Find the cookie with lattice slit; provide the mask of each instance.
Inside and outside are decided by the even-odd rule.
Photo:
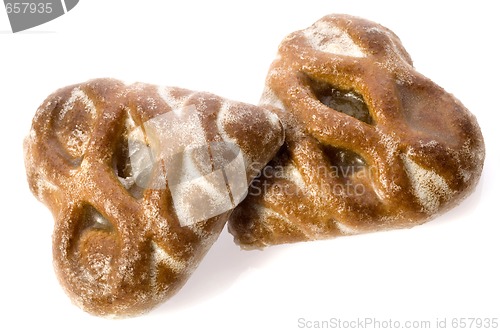
[[[134,315],[147,311],[176,293],[184,283],[217,238],[234,206],[244,198],[248,184],[259,171],[276,153],[284,139],[283,127],[276,115],[262,108],[221,98],[212,94],[176,88],[164,88],[140,83],[127,86],[113,79],[99,79],[61,89],[49,96],[36,112],[30,133],[25,142],[25,161],[29,185],[35,196],[49,207],[54,217],[53,250],[54,264],[59,280],[72,300],[83,309],[95,315],[116,316]]]
[[[270,67],[260,105],[273,110],[285,124],[286,138],[284,147],[253,183],[247,197],[230,217],[229,228],[237,243],[246,248],[259,248],[271,245],[414,226],[429,220],[456,205],[472,192],[479,180],[485,155],[483,138],[475,117],[452,95],[416,71],[408,54],[395,34],[381,25],[359,18],[343,15],[331,15],[323,18],[306,29],[292,33],[280,44],[278,57]]]

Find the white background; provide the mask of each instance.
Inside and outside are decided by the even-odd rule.
[[[100,331],[105,330],[127,331],[146,330],[290,331],[299,330],[298,319],[315,320],[371,318],[380,320],[411,321],[446,319],[450,331],[453,317],[500,318],[499,219],[498,215],[499,119],[498,13],[493,1],[276,1],[114,1],[82,0],[71,12],[53,21],[22,33],[12,35],[5,11],[0,7],[0,98],[2,126],[0,131],[2,188],[0,200],[3,226],[0,233],[1,270],[0,275],[0,330]],[[22,140],[29,130],[34,112],[46,96],[58,88],[98,77],[114,77],[130,82],[139,81],[209,91],[226,97],[251,103],[258,102],[267,70],[282,39],[290,32],[307,27],[324,15],[337,12],[361,16],[388,26],[401,38],[417,69],[460,99],[478,118],[487,146],[487,157],[481,182],[475,193],[454,210],[425,225],[408,230],[386,232],[332,240],[275,247],[260,251],[245,252],[236,247],[226,230],[184,287],[174,298],[144,316],[123,320],[109,320],[90,316],[72,304],[58,284],[52,266],[51,247],[52,217],[47,208],[37,201],[28,189],[23,163]]]

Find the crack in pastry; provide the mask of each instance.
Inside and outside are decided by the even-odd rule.
[[[372,124],[373,120],[365,103],[362,96],[354,91],[347,91],[339,89],[327,83],[316,81],[310,79],[308,84],[316,97],[322,104],[334,110],[353,117],[368,124]]]

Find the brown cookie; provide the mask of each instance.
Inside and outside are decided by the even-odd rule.
[[[244,197],[248,185],[256,174],[276,153],[283,142],[283,128],[276,115],[258,107],[224,99],[208,93],[200,93],[177,88],[162,88],[145,84],[126,85],[113,79],[99,79],[61,89],[49,96],[36,112],[30,134],[25,141],[25,161],[30,188],[37,198],[49,207],[54,217],[53,252],[56,272],[61,283],[72,300],[86,311],[98,315],[118,316],[139,314],[162,302],[179,290],[218,236],[234,206]]]
[[[270,68],[261,104],[279,115],[286,128],[285,146],[254,182],[247,197],[230,217],[229,228],[237,243],[246,248],[259,248],[276,244],[313,240],[374,231],[409,227],[423,223],[451,208],[471,193],[479,180],[485,155],[483,138],[475,117],[453,96],[414,69],[410,57],[395,34],[382,26],[366,20],[344,15],[331,15],[323,18],[307,29],[295,32],[285,38],[279,48],[278,56]]]

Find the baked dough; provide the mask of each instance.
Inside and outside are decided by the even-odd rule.
[[[25,161],[29,185],[35,196],[49,207],[54,217],[53,249],[54,263],[59,280],[70,297],[78,306],[95,315],[122,316],[139,314],[164,301],[178,291],[217,238],[237,200],[233,190],[229,208],[218,210],[231,182],[218,187],[214,178],[202,174],[215,174],[218,155],[216,150],[221,143],[236,149],[243,166],[243,184],[244,190],[256,174],[276,153],[284,139],[283,127],[276,115],[258,107],[224,99],[208,93],[195,92],[178,88],[165,88],[139,83],[128,86],[113,79],[97,79],[88,82],[63,88],[48,97],[35,114],[30,135],[25,139]],[[152,163],[145,162],[148,153],[140,155],[147,147],[171,148],[174,140],[177,148],[184,146],[177,158],[182,167],[174,169],[197,175],[184,187],[181,183],[173,184],[164,171],[164,160],[159,160],[159,167],[149,170],[149,176],[140,178]],[[202,220],[189,218],[202,197],[206,198],[200,211],[211,217]],[[218,167],[226,167],[224,176],[235,175],[239,165],[219,163]],[[200,157],[206,146],[212,147],[209,161]],[[148,127],[160,130],[156,138]],[[143,133],[143,146],[136,144]],[[175,174],[173,178],[187,175],[183,172]],[[230,149],[221,151],[226,154],[236,151]],[[178,130],[174,134],[164,128]],[[200,197],[200,191],[209,194]]]
[[[472,192],[480,177],[485,155],[483,138],[475,117],[453,96],[414,69],[410,57],[395,34],[381,25],[362,19],[345,15],[331,15],[323,18],[307,29],[295,32],[285,38],[279,48],[278,56],[270,67],[260,105],[277,113],[287,129],[285,146],[251,186],[248,196],[230,217],[229,229],[238,244],[247,249],[260,248],[271,245],[328,238],[382,230],[411,227],[427,221],[456,205]]]

